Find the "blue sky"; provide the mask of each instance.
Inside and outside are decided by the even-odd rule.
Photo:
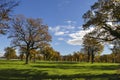
[[[82,28],[83,21],[82,16],[86,11],[90,9],[90,7],[93,3],[97,1],[98,0],[21,0],[21,2],[19,6],[15,8],[15,10],[13,12],[14,15],[21,14],[25,15],[26,17],[37,18],[42,18],[44,24],[47,24],[49,27],[49,31],[52,36],[52,40],[51,44],[53,48],[61,53],[62,55],[69,54],[75,51],[80,51],[80,50],[82,43],[82,38],[85,34],[86,33],[92,30],[92,28],[89,30],[83,31]],[[0,51],[1,53],[4,49],[6,47],[10,45],[10,40],[7,39],[7,36],[4,36],[0,35],[0,39],[1,39],[0,43],[1,43],[0,47]],[[105,53],[109,52],[108,51],[104,52]]]

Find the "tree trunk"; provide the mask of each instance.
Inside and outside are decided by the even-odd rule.
[[[91,61],[90,60],[90,53],[88,56],[88,61],[87,62]]]
[[[34,57],[33,61],[35,64],[36,60],[36,55],[34,53]]]
[[[21,61],[23,61],[23,57],[21,57]]]
[[[87,62],[91,61],[90,60],[90,50],[88,50],[88,58]]]
[[[46,61],[46,55],[44,53],[44,61]]]
[[[116,57],[117,55],[115,53],[114,59],[114,63],[116,63]]]
[[[29,54],[31,53],[27,52],[26,55],[26,60],[25,64],[28,64],[29,62]]]
[[[91,63],[93,64],[94,62],[94,51],[92,51],[92,57],[91,55],[92,59]]]

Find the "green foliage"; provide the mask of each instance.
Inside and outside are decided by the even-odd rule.
[[[91,9],[86,12],[83,16],[83,17],[85,20],[85,24],[83,26],[84,29],[88,28],[92,26],[93,27],[95,27],[95,30],[91,33],[95,36],[93,37],[99,39],[106,41],[112,41],[116,39],[120,39],[120,0],[99,0],[91,6]]]
[[[54,50],[52,47],[47,46],[43,48],[40,52],[42,55],[43,53],[44,59],[45,60],[54,60],[58,61],[60,58],[60,53]]]
[[[93,38],[90,37],[90,34],[86,34],[83,39],[84,41],[83,40],[83,45],[84,49],[89,50],[91,48],[92,51],[93,49],[95,53],[101,53],[103,51],[104,47],[97,39]]]
[[[10,59],[14,59],[18,56],[16,56],[16,52],[15,49],[11,48],[12,47],[8,47],[6,48],[5,49],[5,55],[4,53],[5,59],[6,57],[8,61]]]
[[[84,40],[83,43],[83,47],[84,53],[87,53],[88,57],[88,63],[91,59],[92,64],[94,62],[94,58],[95,56],[101,54],[99,53],[103,53],[102,52],[104,48],[104,47],[97,39],[93,38],[91,38],[90,32],[89,34],[86,34],[83,39]]]
[[[69,54],[64,56],[62,56],[62,61],[67,61],[80,62],[86,62],[86,58],[87,59],[85,54],[78,51],[77,52],[73,52],[73,54]]]
[[[27,65],[23,64],[25,63],[21,61],[13,61],[0,60],[0,64],[3,64],[1,65],[0,66],[0,80],[118,80],[120,79],[119,70],[119,64],[111,63],[97,63],[93,64],[87,63],[68,62],[51,62],[37,61],[36,64],[30,63],[32,64]]]

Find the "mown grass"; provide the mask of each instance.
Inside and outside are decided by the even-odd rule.
[[[35,63],[31,63],[27,65],[25,65],[23,61],[18,61],[12,60],[8,61],[4,60],[0,60],[0,80],[120,80],[120,71],[119,73],[120,66],[119,64],[111,63],[93,63],[95,64],[87,63],[70,62],[52,62],[38,61]]]

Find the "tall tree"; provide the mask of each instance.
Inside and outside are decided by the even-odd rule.
[[[17,57],[16,54],[15,48],[14,50],[12,47],[9,47],[5,48],[5,54],[4,55],[7,59],[7,60],[11,59],[15,59]]]
[[[117,40],[112,41],[113,48],[111,48],[113,56],[114,56],[114,62],[116,62],[117,53],[118,55],[120,51],[120,40],[116,39]]]
[[[46,48],[45,46],[41,52],[44,56],[44,60],[54,60],[58,61],[60,58],[60,53],[54,50],[52,47],[48,46]]]
[[[25,59],[26,48],[22,47],[20,47],[19,50],[19,55],[20,53],[19,57],[21,60],[22,62],[23,60],[24,59]]]
[[[84,49],[87,53],[88,55],[88,63],[90,60],[91,59],[92,64],[94,61],[95,56],[98,52],[99,55],[103,50],[104,46],[96,39],[89,37],[89,34],[86,34],[83,39],[84,39],[83,44]]]
[[[47,43],[51,41],[51,37],[49,33],[48,32],[48,26],[43,24],[41,20],[42,19],[38,19],[26,18],[23,16],[17,16],[13,19],[12,23],[11,32],[9,38],[12,38],[12,42],[14,45],[15,46],[24,47],[26,50],[26,62],[24,63],[28,64],[29,56],[30,56],[30,52],[31,50],[40,48],[41,44],[43,43]]]
[[[10,14],[12,11],[14,7],[18,6],[19,2],[18,2],[14,0],[0,0],[0,34],[5,34],[9,26],[8,25],[8,21],[11,20],[10,15]]]
[[[91,27],[95,27],[95,30],[93,32],[94,36],[93,37],[97,39],[100,39],[106,41],[112,41],[116,39],[120,39],[120,0],[99,0],[91,6],[91,9],[86,12],[83,16],[83,17],[85,20],[85,24],[83,26],[84,29]]]

